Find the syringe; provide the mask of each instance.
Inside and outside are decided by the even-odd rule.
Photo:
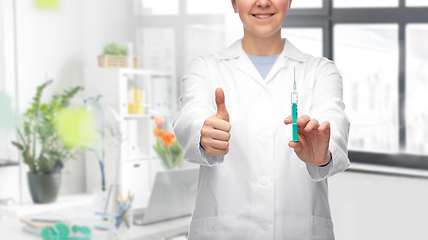
[[[292,121],[293,135],[293,139],[292,141],[298,142],[298,127],[297,123],[298,115],[297,111],[298,97],[298,93],[296,89],[295,72],[295,66],[294,69],[294,77],[293,90],[291,94],[292,110]]]

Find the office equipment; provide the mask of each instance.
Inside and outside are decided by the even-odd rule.
[[[294,66],[293,79],[294,77],[293,90],[291,95],[292,109],[292,119],[293,135],[293,139],[292,141],[296,142],[300,141],[298,139],[298,126],[296,122],[297,122],[298,116],[297,108],[298,100],[298,93],[296,89],[295,72],[295,68]]]
[[[170,170],[158,172],[155,181],[154,185],[147,208],[143,214],[134,214],[134,224],[139,225],[145,225],[147,224],[185,216],[191,215],[195,201],[198,175],[198,168],[188,168],[186,169]]]

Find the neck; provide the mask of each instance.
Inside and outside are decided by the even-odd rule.
[[[244,37],[242,40],[242,47],[246,53],[251,55],[258,56],[268,56],[277,55],[281,53],[285,44],[281,38],[280,31],[278,31],[273,35],[269,37],[261,37],[257,36],[247,31],[244,27]]]

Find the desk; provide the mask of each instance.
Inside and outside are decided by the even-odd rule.
[[[171,220],[152,224],[144,226],[136,226],[134,225],[128,235],[127,234],[129,240],[160,240],[160,239],[173,237],[182,234],[186,234],[188,230],[190,220],[190,216]],[[23,231],[22,228],[24,225],[20,222],[18,218],[13,218],[9,219],[0,219],[0,239],[35,240],[41,240],[41,238]],[[108,232],[96,230],[91,227],[93,234],[93,240],[106,240],[108,236]],[[88,221],[84,224],[88,226],[93,226],[95,222],[88,220],[83,220],[83,221]],[[78,224],[82,224],[81,220]]]
[[[160,240],[160,239],[173,237],[182,234],[187,234],[191,217],[187,216],[188,217],[179,218],[143,226],[134,225],[127,235],[126,239],[133,240]],[[35,210],[29,212],[32,214],[25,214],[19,213],[14,216],[9,212],[8,217],[4,219],[0,219],[0,239],[41,240],[41,238],[23,231],[22,228],[25,225],[19,221],[20,217],[24,216],[29,217],[43,213]],[[63,210],[67,211],[85,207],[86,208],[91,207],[86,203],[91,202],[92,195],[79,197],[81,203],[74,206],[70,206],[69,199],[77,200],[75,196],[65,197],[58,199],[59,204],[55,205],[55,211]],[[106,240],[108,236],[108,231],[102,231],[94,229],[93,226],[102,221],[86,218],[75,218],[68,221],[72,224],[85,225],[90,227],[93,233],[93,240]],[[33,208],[39,208],[45,210],[44,213],[48,209],[46,205],[37,205]],[[62,204],[66,207],[59,209]],[[29,204],[23,204],[28,208]],[[19,208],[17,205],[11,208]],[[3,209],[4,214],[7,211]]]

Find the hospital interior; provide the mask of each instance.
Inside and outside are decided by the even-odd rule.
[[[64,237],[50,238],[54,231],[64,227],[76,239],[128,239],[183,240],[187,238],[197,185],[199,165],[183,160],[183,152],[174,135],[172,124],[179,111],[183,76],[189,63],[195,57],[223,50],[243,36],[243,27],[229,0],[1,0],[0,5],[0,239],[68,239]],[[334,61],[342,77],[345,111],[351,123],[348,142],[348,154],[351,164],[347,170],[328,178],[328,196],[336,240],[379,240],[428,239],[427,225],[428,205],[428,63],[428,0],[294,0],[281,27],[281,35],[303,52],[316,57],[324,57]],[[78,232],[70,232],[73,225]]]

